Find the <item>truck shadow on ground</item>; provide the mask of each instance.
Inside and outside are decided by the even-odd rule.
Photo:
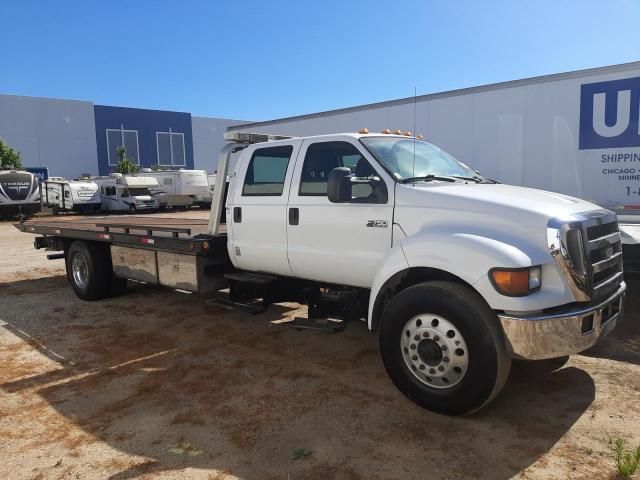
[[[38,408],[32,414],[49,427],[46,435],[21,439],[35,452],[62,444],[70,456],[64,462],[72,463],[83,445],[101,441],[130,456],[95,465],[119,480],[191,466],[225,471],[242,478],[367,478],[427,478],[476,478],[507,479],[534,463],[552,447],[583,414],[595,398],[593,378],[579,368],[562,366],[567,359],[545,362],[515,362],[508,385],[493,404],[470,418],[448,418],[424,411],[402,396],[392,385],[379,358],[376,337],[369,334],[364,324],[353,324],[342,334],[330,335],[270,326],[268,321],[297,313],[295,305],[274,306],[267,314],[253,316],[204,305],[198,297],[138,286],[127,295],[102,302],[84,303],[75,298],[62,277],[6,283],[0,291],[0,316],[6,329],[25,341],[0,350],[0,390],[5,397],[39,396],[54,410]],[[11,359],[34,348],[51,360],[33,363]],[[303,460],[292,460],[292,452],[299,447],[313,452]]]

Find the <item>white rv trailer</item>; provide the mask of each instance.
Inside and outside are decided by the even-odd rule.
[[[133,175],[124,175],[117,173],[113,173],[109,176],[98,177],[91,179],[100,187],[101,203],[101,208],[105,211],[128,211],[132,213],[139,211],[157,210],[159,207],[159,201],[152,196],[150,189],[155,189],[158,185],[157,180],[153,177]]]
[[[60,211],[69,211],[81,213],[88,212],[98,212],[101,208],[101,197],[98,185],[92,179],[82,179],[70,180],[59,177],[51,177],[50,179],[42,183],[42,198],[44,206],[53,208],[55,212]]]
[[[209,188],[206,171],[202,170],[188,170],[184,169],[176,170],[164,170],[154,171],[150,169],[145,169],[138,175],[145,177],[156,178],[158,186],[151,188],[151,192],[154,197],[158,199],[161,207],[188,207],[196,203],[199,197],[207,194]]]
[[[38,179],[34,174],[26,171],[8,170],[0,170],[0,219],[4,216],[14,216],[21,213],[26,214],[35,212],[39,207],[40,196]]]
[[[210,208],[212,202],[214,189],[215,189],[216,173],[206,175],[207,176],[208,190],[197,196],[195,202],[197,204],[202,208]]]

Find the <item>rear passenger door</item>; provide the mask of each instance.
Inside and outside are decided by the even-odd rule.
[[[287,236],[286,211],[294,160],[294,155],[300,142],[293,141],[285,144],[257,146],[247,153],[251,158],[238,163],[234,173],[237,177],[234,182],[234,188],[230,195],[233,200],[226,213],[231,245],[229,251],[237,268],[283,275],[291,275],[287,254]]]

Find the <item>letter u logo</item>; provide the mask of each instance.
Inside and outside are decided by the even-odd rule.
[[[622,90],[617,92],[617,105],[616,120],[613,125],[607,125],[605,120],[606,108],[606,93],[595,93],[593,97],[593,129],[600,136],[609,138],[618,136],[627,130],[630,121],[631,103],[631,90]]]

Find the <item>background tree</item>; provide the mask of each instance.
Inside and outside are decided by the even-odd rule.
[[[0,169],[9,169],[22,170],[23,166],[21,160],[21,154],[10,147],[0,138]]]
[[[122,174],[130,174],[138,172],[138,167],[133,162],[131,158],[127,157],[126,152],[126,148],[123,146],[119,146],[116,151],[119,158],[117,166],[116,171]]]

